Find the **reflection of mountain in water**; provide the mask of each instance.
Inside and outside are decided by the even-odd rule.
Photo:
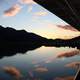
[[[3,56],[8,56],[15,55],[17,53],[25,53],[26,51],[35,49],[42,46],[50,46],[61,47],[59,46],[63,47],[61,46],[75,47],[80,48],[80,37],[78,37],[71,39],[67,40],[57,39],[53,40],[51,39],[47,39],[38,35],[37,35],[33,33],[26,32],[25,30],[16,30],[12,28],[6,27],[8,28],[5,28],[1,26],[0,27],[0,58],[5,57]]]
[[[6,56],[12,56],[17,54],[18,53],[24,54],[25,53],[30,50],[33,50],[40,47],[41,46],[24,46],[12,47],[14,46],[7,47],[7,46],[3,48],[0,48],[0,58],[2,58]]]

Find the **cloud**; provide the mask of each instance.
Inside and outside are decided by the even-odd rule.
[[[28,4],[28,10],[26,11],[31,12],[33,8],[32,4],[37,4],[32,0],[18,0],[18,2],[16,2],[16,4],[12,6],[12,7],[5,11],[4,12],[4,16],[8,16],[6,17],[10,16],[14,16],[18,13],[19,13],[24,3],[25,5]]]
[[[63,52],[65,53],[61,53],[56,57],[60,58],[67,57],[72,57],[76,55],[80,54],[80,51],[78,50],[71,50],[73,51]]]
[[[78,30],[73,27],[69,25],[57,25],[57,27],[67,30],[76,31],[78,32]]]
[[[53,80],[74,80],[74,76],[70,76],[66,77],[58,77]]]
[[[47,68],[43,67],[39,67],[37,68],[33,71],[42,72],[47,72],[49,70]]]
[[[37,4],[32,0],[20,0],[18,1],[22,4]]]
[[[65,65],[65,67],[74,68],[76,69],[79,68],[80,64],[80,60],[79,62],[73,62]]]
[[[41,11],[34,13],[34,16],[46,16],[48,13],[44,11]]]
[[[22,78],[22,76],[19,70],[14,67],[9,67],[5,66],[7,67],[3,67],[3,70],[8,74],[17,79],[19,79],[21,76]]]
[[[15,5],[8,9],[9,10],[4,11],[4,16],[14,16],[21,10],[21,6],[19,4],[15,4]]]

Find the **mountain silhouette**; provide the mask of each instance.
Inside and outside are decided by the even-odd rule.
[[[8,27],[4,28],[4,27],[0,25],[0,58],[3,58],[5,56],[11,56],[16,54],[17,53],[22,53],[22,54],[30,50],[33,50],[42,46],[45,46],[54,47],[52,46],[57,47],[66,47],[64,46],[69,47],[77,47],[79,50],[80,46],[80,36],[70,39],[66,40],[62,39],[56,39],[52,40],[54,39],[49,39],[45,38],[33,33],[28,32],[24,30],[18,30]]]
[[[9,43],[14,44],[12,43],[17,44],[21,43],[20,44],[22,43],[25,44],[23,43],[28,44],[30,45],[31,44],[42,45],[42,41],[47,39],[33,33],[30,33],[24,30],[16,30],[12,28],[9,27],[5,28],[1,26],[0,27],[0,38],[1,36],[0,41],[6,43],[6,42]]]

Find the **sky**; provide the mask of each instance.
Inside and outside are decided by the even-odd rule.
[[[35,33],[42,36],[50,39],[59,38],[67,39],[75,37],[80,35],[80,32],[79,31],[75,31],[67,30],[57,27],[57,25],[63,25],[61,26],[67,25],[68,25],[68,24],[55,15],[50,12],[42,7],[43,6],[38,5],[38,4],[31,0],[0,0],[0,24],[4,26],[5,27],[10,27],[14,28],[18,30],[25,29],[26,31]]]

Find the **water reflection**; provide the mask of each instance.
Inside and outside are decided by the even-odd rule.
[[[76,55],[79,55],[80,54],[80,50],[76,50],[78,49],[70,51],[69,51],[61,53],[57,56],[59,58],[66,57],[69,58],[67,57],[72,57]]]
[[[22,52],[22,49],[16,49],[15,51],[11,50],[10,50],[9,54],[11,51],[11,53],[15,52],[13,57],[12,55],[9,57],[1,58],[0,61],[0,79],[4,80],[8,79],[6,80],[73,80],[74,77],[76,73],[78,68],[75,68],[76,66],[80,64],[80,55],[79,57],[80,51],[78,49],[74,48],[63,47],[59,48],[53,47],[44,47],[45,46],[38,48],[39,47],[35,47],[38,49],[33,48],[31,48],[36,50],[29,51],[31,50],[29,49],[28,48],[26,53],[26,48],[23,52],[26,54],[18,54]],[[6,53],[4,54],[2,54],[2,57],[7,56],[9,55],[5,54],[9,52],[9,48],[8,51],[2,51]]]
[[[56,80],[74,80],[74,76],[70,76],[66,77],[60,77],[53,79]]]
[[[5,72],[6,73],[13,77],[14,79],[19,80],[20,80],[20,79],[22,76],[21,72],[16,68],[12,66],[13,67],[9,66],[11,67],[4,66],[6,67],[3,67],[3,69]]]
[[[79,69],[80,65],[80,61],[76,62],[72,62],[68,64],[65,65],[65,67],[76,68],[74,69]]]
[[[45,67],[38,67],[34,70],[37,72],[48,72],[48,69]]]
[[[36,49],[42,46],[35,45],[37,46],[35,46],[30,46],[26,47],[28,46],[24,47],[26,46],[22,47],[24,46],[20,47],[22,46],[18,47],[20,46],[16,47],[11,46],[9,47],[5,47],[1,48],[0,46],[0,58],[2,58],[6,56],[9,56],[7,57],[15,55],[18,53],[24,54],[25,53],[28,51]]]

